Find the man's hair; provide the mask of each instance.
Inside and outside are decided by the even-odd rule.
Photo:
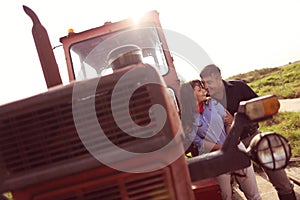
[[[219,76],[221,75],[221,71],[220,71],[219,67],[215,66],[217,65],[211,64],[206,66],[201,70],[200,75],[200,77],[205,77],[213,75],[217,75]]]

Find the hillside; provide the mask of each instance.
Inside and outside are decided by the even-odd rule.
[[[251,88],[260,96],[271,94],[276,94],[280,99],[291,98],[300,98],[300,62],[296,62],[288,65],[279,67],[271,68],[266,68],[258,70],[251,71],[247,73],[241,74],[236,75],[228,78],[227,80],[239,79],[246,81]],[[279,133],[285,137],[289,140],[292,148],[292,153],[293,157],[300,157],[300,120],[299,122],[300,112],[280,112],[271,119],[264,121],[259,123],[260,129],[263,132],[273,131]]]
[[[300,62],[294,62],[296,63],[289,64],[284,66],[272,68],[265,68],[248,72],[246,73],[235,75],[228,78],[225,80],[231,80],[238,79],[246,81],[249,86],[260,96],[271,94],[276,94],[280,99],[293,98],[300,98]]]

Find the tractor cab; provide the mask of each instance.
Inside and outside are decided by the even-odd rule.
[[[127,52],[126,51],[125,47],[121,53],[120,47],[125,46],[135,46],[140,49],[140,53],[142,57],[142,62],[153,66],[163,78],[171,94],[178,94],[179,80],[173,63],[173,59],[168,47],[164,33],[159,20],[159,13],[156,11],[150,11],[138,20],[128,19],[113,23],[111,22],[107,22],[102,26],[78,33],[76,33],[71,29],[66,37],[59,38],[63,46],[67,63],[68,73],[70,81],[87,79],[95,77],[101,77],[114,72],[113,69],[110,65],[112,53],[114,50],[119,49],[119,54],[114,55],[115,57]]]

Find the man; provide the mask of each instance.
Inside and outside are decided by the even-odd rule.
[[[219,68],[216,65],[212,64],[203,68],[200,73],[201,80],[202,80],[209,91],[211,97],[219,101],[219,102],[231,113],[232,117],[237,110],[240,102],[246,100],[254,98],[258,96],[244,81],[237,80],[233,81],[226,81],[222,79],[221,72]],[[284,169],[275,171],[269,170],[264,170],[268,176],[270,181],[273,185],[277,191],[278,196],[280,200],[296,200],[295,194],[293,189],[293,185],[288,178]],[[241,135],[241,139],[247,148],[253,136],[259,132],[257,123],[250,124],[243,130],[243,134]]]

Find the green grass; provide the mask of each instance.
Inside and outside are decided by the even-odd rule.
[[[248,72],[249,73],[240,74],[230,77],[226,80],[240,79],[246,81],[249,86],[260,96],[268,95],[269,94],[273,94],[277,96],[281,99],[294,98],[300,98],[300,63],[298,62],[291,64],[285,66],[272,68],[265,68]]]
[[[289,140],[292,148],[292,157],[299,157],[300,155],[300,113],[298,112],[280,112],[276,115],[272,117],[274,118],[259,123],[260,125],[260,130],[263,132],[267,132],[272,131],[278,133],[282,135]]]
[[[248,72],[243,74],[239,74],[228,78],[227,80],[232,80],[237,79],[246,81],[249,86],[260,96],[272,94],[276,95],[279,99],[296,98],[300,98],[300,62],[295,62],[284,66],[272,68],[265,68]],[[282,135],[287,138],[290,142],[292,149],[292,157],[300,157],[300,112],[280,112],[275,116],[271,119],[260,123],[260,127],[261,131],[265,132],[270,131],[276,132]]]

